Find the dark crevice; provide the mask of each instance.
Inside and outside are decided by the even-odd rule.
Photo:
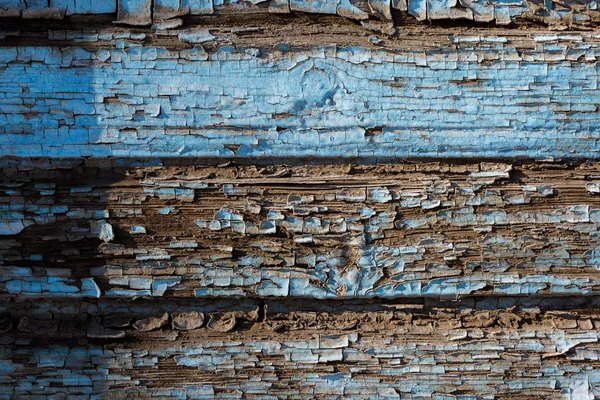
[[[162,157],[152,158],[130,158],[112,157],[108,159],[102,159],[91,157],[51,159],[47,158],[32,158],[4,157],[0,158],[0,169],[9,167],[18,169],[19,165],[27,166],[31,165],[51,169],[60,168],[64,169],[85,162],[87,168],[101,165],[101,169],[118,168],[131,168],[165,166],[163,167],[187,166],[194,165],[199,167],[204,166],[217,166],[226,163],[230,166],[234,165],[245,166],[249,165],[264,166],[278,165],[283,167],[287,166],[316,165],[382,165],[404,163],[411,164],[432,162],[453,165],[471,164],[488,162],[501,163],[508,163],[515,166],[530,165],[534,168],[555,169],[561,170],[574,168],[592,161],[592,159],[563,158],[550,161],[541,161],[525,157],[515,158],[506,157],[484,158],[454,158],[441,156],[436,158],[432,157],[413,157],[409,159],[397,157],[382,157],[375,159],[360,157],[299,157],[295,158],[289,157],[280,158],[276,157],[255,158],[251,157],[234,157],[229,159],[219,158]],[[600,159],[599,153],[596,159]]]
[[[266,321],[267,309],[267,304],[265,299],[260,299],[259,301],[258,314],[258,322],[264,322]]]

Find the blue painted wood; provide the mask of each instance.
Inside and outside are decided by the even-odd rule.
[[[600,209],[598,164],[517,167],[483,162],[464,164],[464,158],[598,159],[599,122],[595,34],[537,33],[525,44],[485,34],[455,37],[437,47],[381,49],[333,46],[290,52],[284,44],[261,50],[227,47],[209,53],[197,44],[208,42],[212,49],[230,40],[215,31],[192,29],[179,33],[176,50],[140,45],[146,33],[121,33],[115,42],[73,47],[71,32],[52,32],[55,41],[69,39],[68,46],[5,46],[0,48],[0,245],[0,398],[287,398],[486,398],[518,396],[586,400],[600,396],[599,329]],[[574,12],[562,3],[517,1],[369,1],[367,12],[346,1],[293,1],[291,9],[365,19],[372,15],[389,20],[389,7],[405,8],[418,19],[469,19],[506,24],[519,16],[569,24],[596,14],[591,1]],[[340,161],[352,158],[366,164],[410,158],[411,163],[363,168],[352,164],[321,167],[226,167],[224,161],[240,159],[251,164]],[[150,2],[121,0],[119,18],[123,23],[150,24]],[[50,5],[70,13],[115,12],[114,2],[53,0]],[[212,1],[182,1],[194,14],[213,13]],[[289,12],[288,1],[260,5],[277,12]],[[449,158],[452,164],[411,162],[422,157]],[[211,157],[222,163],[220,169],[197,166]],[[112,33],[81,34],[87,43]],[[4,0],[0,6],[23,7],[22,2]],[[46,7],[43,1],[30,1],[30,7]],[[182,162],[174,168],[160,167],[168,162]]]
[[[50,0],[50,7],[66,10],[66,15],[81,14],[98,14],[113,13],[117,11],[117,0],[104,0],[100,1],[90,0]]]
[[[4,89],[0,111],[0,156],[68,156],[171,157],[180,156],[238,158],[359,158],[377,160],[432,157],[455,158],[568,158],[575,159],[598,158],[600,115],[595,104],[600,104],[597,66],[582,60],[595,58],[595,48],[541,42],[537,49],[519,53],[498,38],[493,50],[454,49],[387,51],[350,47],[337,49],[333,47],[261,57],[242,52],[208,54],[201,49],[179,51],[175,57],[163,48],[141,48],[101,50],[94,53],[75,47],[61,53],[50,47],[1,48],[0,53],[0,83]],[[14,102],[15,97],[26,101],[30,106]],[[208,40],[214,37],[206,32],[200,35]],[[228,144],[239,146],[234,152]],[[64,68],[79,63],[82,67]],[[494,61],[481,63],[487,57]]]
[[[186,7],[186,6],[190,8],[190,12],[192,15],[207,14],[213,14],[213,4],[211,0],[182,0],[182,7]]]
[[[502,25],[513,23],[520,24],[522,20],[542,21],[547,24],[563,26],[576,25],[588,25],[598,18],[599,13],[596,1],[581,2],[574,0],[563,1],[556,8],[551,0],[545,0],[541,6],[538,1],[526,0],[509,0],[505,1],[485,0],[413,0],[398,2],[387,0],[366,2],[367,6],[360,9],[346,0],[274,0],[269,3],[269,10],[276,13],[287,12],[291,10],[310,13],[337,14],[349,18],[364,19],[366,14],[385,20],[391,20],[391,9],[396,8],[403,11],[420,21],[431,20],[473,20],[479,22],[492,22]],[[31,0],[27,3],[21,0],[0,0],[0,9],[41,10],[51,7],[66,11],[66,15],[79,14],[114,13],[116,0],[97,1],[83,0]],[[145,20],[152,10],[151,1],[129,0],[119,0],[119,7],[121,11],[119,20],[124,23],[128,21],[134,25],[138,25],[131,17],[135,15]],[[225,2],[221,0],[181,0],[181,7],[189,7],[192,15],[212,14],[214,9],[231,8],[237,1]],[[265,1],[248,1],[253,4],[266,3]],[[34,18],[45,18],[42,13]],[[158,0],[159,8],[162,1]]]

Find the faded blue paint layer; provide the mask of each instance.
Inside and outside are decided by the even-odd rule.
[[[45,398],[104,398],[108,392],[112,397],[183,399],[244,398],[248,397],[285,398],[466,399],[514,397],[516,393],[542,393],[548,398],[591,400],[600,395],[600,373],[598,369],[597,331],[579,332],[573,329],[516,329],[509,334],[498,330],[492,335],[488,329],[452,330],[436,329],[435,344],[431,344],[432,333],[416,332],[416,340],[391,328],[384,333],[372,332],[327,334],[311,332],[300,338],[290,332],[267,339],[247,331],[236,340],[213,334],[209,338],[168,341],[156,334],[147,334],[160,348],[146,349],[143,340],[130,341],[127,346],[87,343],[81,340],[34,346],[10,345],[0,355],[0,385],[6,398],[32,397]],[[172,382],[172,376],[196,376],[194,381]],[[336,373],[329,368],[333,361],[345,369]],[[253,371],[260,379],[246,380],[247,371]],[[467,394],[455,397],[456,388]],[[554,359],[561,354],[561,363]],[[37,373],[22,373],[33,370]]]
[[[50,7],[66,10],[66,15],[77,14],[95,14],[114,13],[117,9],[117,0],[103,0],[99,1],[91,0],[50,0]]]
[[[376,160],[423,157],[598,158],[600,131],[597,64],[578,60],[596,58],[595,49],[543,43],[534,50],[520,53],[500,42],[492,49],[412,51],[390,52],[357,48],[319,48],[304,52],[258,56],[256,52],[223,52],[198,55],[197,49],[174,52],[159,48],[102,49],[94,54],[80,48],[8,47],[0,49],[0,85],[4,88],[0,96],[0,156],[39,156],[60,157],[83,156],[157,157],[284,158],[309,157],[316,158],[355,157]]]

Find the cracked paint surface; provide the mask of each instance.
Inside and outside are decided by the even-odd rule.
[[[433,164],[427,169],[402,164],[396,167],[358,166],[271,167],[260,172],[254,167],[149,167],[132,170],[125,176],[91,166],[67,176],[55,168],[47,171],[49,183],[31,182],[36,172],[27,173],[30,166],[13,161],[5,165],[5,176],[16,169],[13,182],[1,185],[6,205],[2,207],[4,268],[1,288],[16,297],[98,297],[123,298],[175,296],[212,297],[291,297],[324,299],[429,297],[439,299],[456,299],[464,295],[598,295],[600,284],[600,246],[598,239],[600,204],[593,189],[597,163],[547,172],[535,165],[515,168],[509,164],[485,163],[457,166]],[[78,271],[80,282],[74,281],[69,269],[43,267],[48,263],[79,264],[94,254],[94,265]],[[99,186],[78,186],[88,173]],[[14,240],[20,233],[36,239]]]
[[[388,21],[393,20],[393,12],[403,12],[419,21],[432,20],[464,20],[505,25],[526,20],[566,26],[596,24],[599,16],[597,1],[576,1],[488,0],[370,0],[362,2],[350,0],[229,0],[186,0],[180,1],[158,0],[105,0],[97,2],[85,0],[3,0],[0,3],[0,16],[21,17],[30,19],[43,18],[61,19],[67,16],[77,14],[102,14],[118,12],[117,23],[139,26],[152,25],[153,19],[157,27],[156,21],[175,20],[186,14],[198,15],[218,13],[228,10],[251,12],[266,10],[272,13],[280,13],[300,12],[337,15],[358,20],[365,20],[373,17]]]
[[[517,165],[487,162],[466,164],[408,163],[394,165],[252,166],[195,166],[184,158],[169,164],[123,168],[121,160],[3,160],[0,219],[2,226],[22,225],[20,231],[4,231],[0,241],[0,344],[1,387],[5,397],[30,396],[105,398],[124,396],[179,398],[219,398],[265,396],[304,398],[339,396],[354,398],[456,398],[456,389],[479,398],[524,395],[569,399],[592,399],[598,392],[598,222],[598,164],[540,163]]]
[[[2,397],[29,396],[110,398],[115,396],[156,397],[171,399],[202,398],[288,397],[293,398],[335,397],[354,398],[458,398],[455,392],[473,393],[472,398],[528,396],[547,398],[592,399],[598,395],[599,378],[597,370],[598,314],[597,301],[571,305],[571,311],[559,311],[561,302],[556,300],[489,298],[481,301],[463,301],[457,304],[459,310],[447,304],[363,304],[358,310],[354,304],[298,304],[270,302],[265,322],[257,320],[256,303],[220,303],[231,312],[222,316],[211,303],[175,301],[129,303],[100,301],[82,303],[77,309],[91,314],[108,313],[102,318],[68,318],[73,305],[49,300],[42,302],[22,302],[18,307],[10,306],[13,317],[2,319],[3,341],[18,340],[14,345],[5,346],[0,358]],[[192,330],[181,330],[170,324],[183,315],[198,317],[205,314],[208,322]],[[129,342],[121,344],[115,331],[128,336]],[[49,307],[53,310],[51,319],[44,316]],[[226,319],[234,320],[234,325],[223,325]],[[343,310],[343,314],[331,313],[333,309]],[[35,370],[36,374],[22,374],[27,370]]]
[[[76,0],[0,0],[0,251],[0,399],[201,398],[374,398],[441,399],[550,398],[579,400],[600,397],[598,350],[600,323],[600,167],[598,163],[597,16],[596,2],[470,1],[291,1],[128,0],[91,2]],[[454,19],[488,24],[466,30],[419,23],[426,20],[448,25]]]
[[[302,51],[257,53],[226,48],[210,55],[201,47],[176,51],[153,47],[104,48],[91,52],[79,47],[7,47],[0,49],[0,82],[5,90],[0,96],[1,156],[38,157],[194,157],[231,159],[324,158],[364,159],[373,162],[407,158],[514,158],[545,159],[598,158],[598,79],[595,37],[580,35],[577,40],[540,37],[532,50],[519,51],[499,38],[472,42],[463,38],[457,48],[392,52],[351,47],[339,48],[332,46]]]

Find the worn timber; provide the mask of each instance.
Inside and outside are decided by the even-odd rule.
[[[0,0],[0,399],[231,398],[278,399],[346,398],[466,400],[479,399],[592,399],[600,397],[600,126],[598,8],[593,1],[467,0],[320,0],[223,1],[219,0]]]
[[[599,167],[593,164],[410,163],[382,166],[341,165],[256,167],[252,166],[194,167],[179,159],[180,165],[122,168],[87,162],[5,163],[2,200],[17,228],[0,242],[2,258],[3,361],[5,391],[12,395],[64,393],[103,397],[160,395],[175,398],[203,396],[328,396],[453,396],[454,392],[536,398],[579,396],[600,381],[596,369],[600,315],[598,271]],[[98,229],[100,221],[111,227],[109,235]]]

